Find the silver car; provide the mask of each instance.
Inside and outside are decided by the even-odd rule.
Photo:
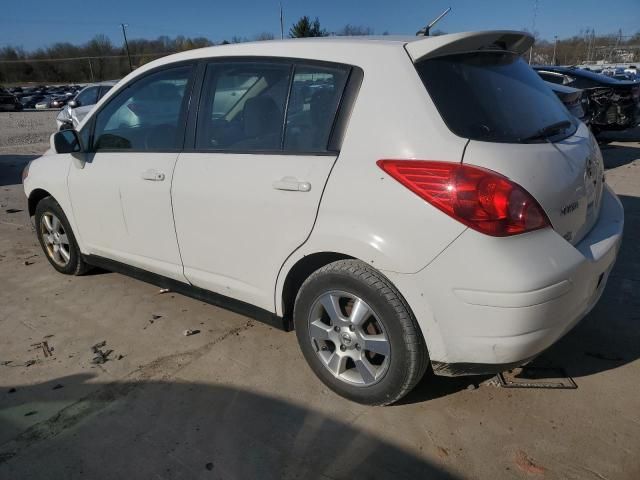
[[[65,107],[61,110],[56,119],[56,122],[59,130],[70,128],[76,128],[86,115],[93,107],[117,82],[116,80],[90,84],[80,91],[73,100],[69,101]]]

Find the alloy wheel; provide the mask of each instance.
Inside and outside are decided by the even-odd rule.
[[[50,212],[47,212],[42,215],[40,223],[40,233],[42,237],[46,252],[51,260],[61,267],[65,267],[70,261],[71,257],[69,240],[62,223],[56,215]]]
[[[308,324],[309,335],[317,355],[326,369],[337,378],[355,386],[368,387],[378,382],[388,370],[391,352],[391,346],[383,324],[370,306],[361,298],[353,294],[341,291],[331,291],[323,294],[313,304]]]

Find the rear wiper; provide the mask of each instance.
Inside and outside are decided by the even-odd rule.
[[[555,135],[569,128],[572,124],[569,120],[563,120],[547,126],[539,130],[534,134],[530,136],[519,139],[523,142],[534,140],[542,139],[546,139]]]

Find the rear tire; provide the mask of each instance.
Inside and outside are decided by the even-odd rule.
[[[51,196],[43,198],[37,205],[35,212],[35,226],[38,239],[48,261],[58,272],[69,275],[82,275],[91,268],[83,259],[76,240],[65,214],[57,202]]]
[[[340,260],[327,265],[310,275],[300,288],[294,305],[294,322],[299,345],[310,367],[323,383],[340,395],[358,403],[370,405],[387,405],[395,402],[411,391],[424,374],[429,360],[426,345],[416,320],[405,300],[389,280],[374,268],[359,260]]]

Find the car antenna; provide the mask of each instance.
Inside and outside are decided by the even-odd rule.
[[[448,7],[448,8],[426,26],[417,32],[416,31],[416,36],[429,36],[431,28],[440,20],[451,11],[451,7]]]

